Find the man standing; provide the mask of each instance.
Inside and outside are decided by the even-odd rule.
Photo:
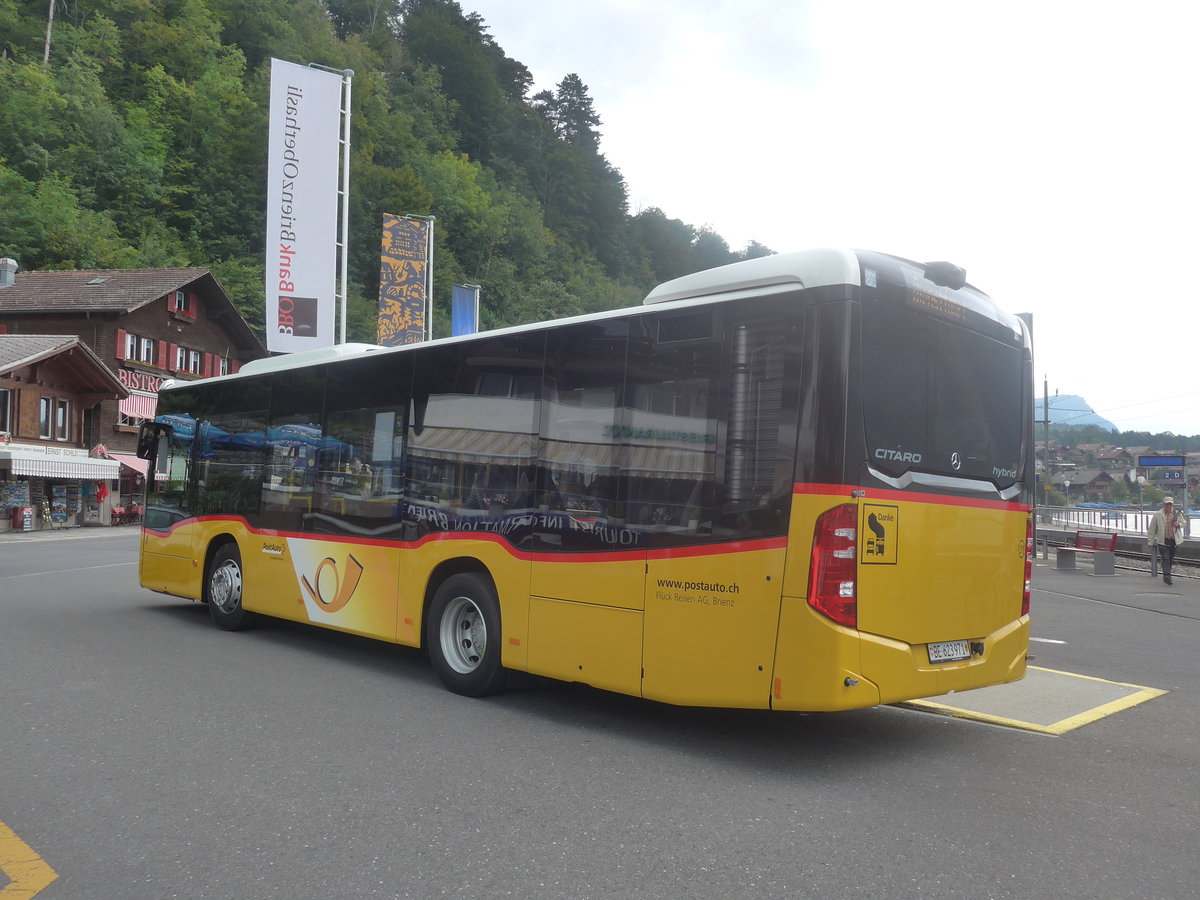
[[[1162,509],[1154,514],[1150,521],[1148,529],[1148,542],[1151,554],[1158,553],[1163,565],[1163,579],[1166,584],[1172,584],[1171,574],[1177,543],[1183,540],[1183,515],[1175,510],[1173,497],[1164,497]]]

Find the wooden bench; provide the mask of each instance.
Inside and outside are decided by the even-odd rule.
[[[1073,544],[1057,548],[1057,570],[1074,570],[1076,566],[1076,555],[1081,554],[1091,554],[1093,561],[1093,575],[1115,575],[1115,553],[1118,535],[1114,533],[1093,531],[1079,531],[1075,534]]]

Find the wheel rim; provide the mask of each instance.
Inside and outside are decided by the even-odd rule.
[[[210,602],[215,604],[223,613],[233,613],[240,604],[242,593],[242,579],[240,568],[234,560],[226,560],[214,570],[210,579]]]
[[[440,623],[440,642],[444,659],[453,670],[460,674],[469,674],[478,669],[482,662],[487,649],[487,628],[480,608],[468,597],[459,596],[449,601]]]

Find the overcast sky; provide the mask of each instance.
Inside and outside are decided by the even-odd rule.
[[[1100,414],[1122,428],[1200,435],[1200,305],[1194,272],[1200,228],[1200,96],[1200,2],[914,0],[460,0],[464,10],[480,13],[500,47],[532,70],[537,89],[552,88],[569,72],[581,76],[601,117],[602,151],[628,182],[631,212],[653,206],[694,226],[709,225],[738,250],[753,239],[781,252],[828,245],[873,249],[921,260],[949,259],[1009,311],[1034,313],[1036,393],[1080,394]]]

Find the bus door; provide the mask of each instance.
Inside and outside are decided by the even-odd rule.
[[[196,421],[189,415],[163,415],[154,423],[144,423],[139,436],[138,456],[152,461],[146,480],[146,494],[141,537],[143,546],[140,556],[140,582],[149,589],[199,599],[200,578],[193,563],[197,533],[193,511],[193,495],[190,489],[191,450],[196,432]]]
[[[784,538],[791,495],[798,393],[794,376],[800,322],[794,297],[685,309],[642,318],[644,332],[631,339],[626,430],[629,512],[649,536],[643,663],[643,696],[668,702],[760,708],[768,703],[786,553]]]
[[[548,334],[537,464],[537,490],[530,597],[528,666],[530,671],[635,695],[640,692],[642,624],[648,533],[630,518],[623,461],[623,399],[629,320],[623,317],[557,328]]]

